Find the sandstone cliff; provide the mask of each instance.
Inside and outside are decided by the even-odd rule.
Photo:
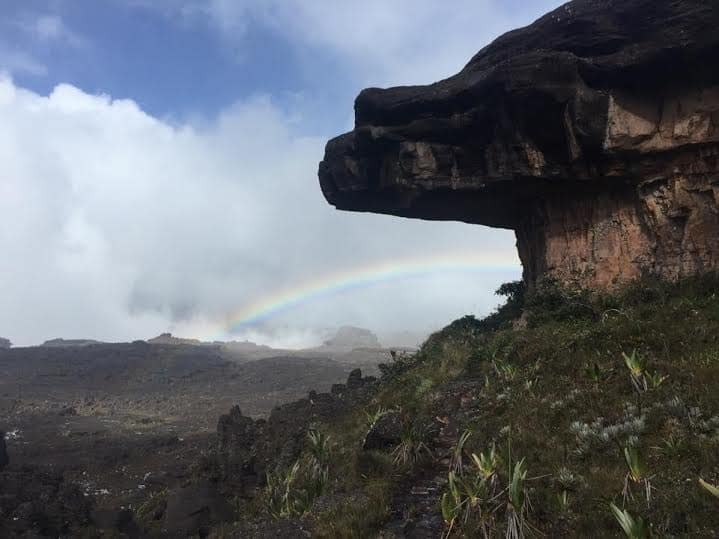
[[[458,75],[428,86],[364,90],[355,101],[356,129],[329,142],[318,174],[325,198],[339,209],[376,212],[427,219],[462,221],[515,230],[526,282],[531,286],[544,274],[582,285],[608,287],[650,272],[672,279],[719,268],[719,68],[719,3],[700,0],[575,0],[544,16],[529,27],[510,32],[479,52]]]

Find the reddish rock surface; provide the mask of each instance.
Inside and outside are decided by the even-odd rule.
[[[458,75],[428,86],[365,90],[356,98],[356,129],[329,142],[318,174],[325,198],[339,209],[376,212],[426,219],[455,220],[515,230],[525,278],[530,287],[546,274],[579,285],[607,288],[650,272],[671,279],[719,269],[719,69],[719,3],[699,0],[573,0],[528,27],[510,32],[479,52]]]

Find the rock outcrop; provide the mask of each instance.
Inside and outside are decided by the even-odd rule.
[[[307,434],[312,425],[338,418],[369,399],[376,388],[377,380],[373,377],[363,377],[360,370],[356,369],[348,376],[347,384],[334,384],[330,393],[310,392],[307,398],[279,406],[273,409],[267,420],[262,419],[254,420],[243,415],[239,407],[233,407],[229,413],[220,417],[217,428],[218,436],[217,462],[220,481],[237,495],[251,497],[258,487],[263,485],[267,471],[287,469],[299,456],[307,439]]]
[[[380,348],[381,345],[376,335],[369,330],[350,326],[342,326],[335,332],[334,336],[323,343],[324,347],[338,350],[349,351],[360,348]]]
[[[325,198],[339,209],[375,212],[427,219],[462,221],[515,230],[526,282],[531,286],[545,274],[566,282],[607,288],[650,272],[671,279],[719,269],[719,69],[719,3],[700,0],[573,0],[527,27],[510,32],[479,52],[458,75],[428,86],[364,90],[355,101],[356,129],[329,142],[318,174]]]

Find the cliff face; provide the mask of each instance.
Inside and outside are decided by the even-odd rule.
[[[649,271],[672,279],[719,268],[719,31],[719,4],[703,0],[574,0],[527,27],[506,34],[478,53],[458,75],[428,86],[364,90],[355,101],[356,129],[329,142],[319,173],[324,197],[339,209],[376,212],[427,219],[456,220],[514,230],[528,285],[545,275],[588,286],[611,287]]]

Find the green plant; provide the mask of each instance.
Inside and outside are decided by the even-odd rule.
[[[610,503],[610,508],[617,521],[629,539],[645,539],[649,538],[649,530],[644,520],[640,517],[634,518],[628,511],[618,508],[614,503]]]
[[[448,528],[446,533],[448,538],[452,531],[456,520],[464,504],[464,500],[456,481],[456,474],[453,470],[448,473],[448,484],[447,491],[443,493],[440,499],[440,505],[444,521]]]
[[[661,440],[661,445],[652,447],[655,450],[662,453],[668,457],[676,457],[680,455],[684,447],[684,443],[683,439],[671,433],[669,436]]]
[[[444,537],[449,537],[454,529],[457,522],[461,522],[464,527],[473,517],[486,537],[489,523],[483,519],[485,513],[491,519],[491,512],[484,512],[484,504],[491,502],[490,488],[486,480],[477,474],[469,474],[462,477],[451,470],[448,474],[448,485],[447,490],[440,499],[440,505],[443,517],[447,527]]]
[[[390,412],[390,410],[381,406],[380,406],[373,411],[365,411],[366,425],[366,429],[364,437],[361,444],[364,448],[367,438],[380,419],[386,415]]]
[[[472,430],[465,430],[460,436],[456,445],[452,450],[449,467],[451,471],[462,475],[464,464],[464,447],[472,434]]]
[[[638,393],[641,393],[647,391],[646,369],[645,362],[639,355],[636,349],[633,350],[631,355],[628,355],[624,352],[622,352],[622,356],[627,367],[629,369],[632,383]]]
[[[644,487],[647,504],[651,502],[651,493],[652,487],[650,479],[647,475],[646,470],[646,466],[638,449],[634,446],[624,446],[624,455],[625,461],[628,471],[625,477],[623,492],[624,499],[631,496],[631,492],[630,483],[640,484]]]
[[[597,362],[593,362],[591,365],[586,367],[584,371],[586,376],[597,386],[608,378],[611,373],[609,371],[605,371]]]
[[[506,382],[512,382],[515,378],[517,374],[517,368],[508,362],[496,359],[493,361],[495,370],[500,377]]]
[[[292,466],[283,472],[268,472],[266,478],[265,496],[268,512],[275,518],[302,516],[310,510],[315,499],[325,492],[329,479],[329,463],[331,454],[330,437],[312,428],[307,435],[307,450],[304,457],[295,461]]]
[[[320,539],[372,539],[377,536],[375,530],[385,522],[388,516],[391,488],[391,483],[384,479],[369,482],[360,487],[356,496],[349,496],[336,505],[319,512],[313,520],[312,538]]]
[[[498,471],[500,460],[494,444],[491,448],[479,454],[472,453],[471,457],[475,466],[463,467],[458,471],[451,468],[448,475],[448,486],[446,491],[440,499],[440,503],[444,519],[447,526],[445,537],[449,537],[459,522],[463,534],[472,530],[479,532],[485,537],[489,537],[494,525],[494,516],[499,506],[498,500],[503,491],[499,490]],[[462,447],[469,437],[466,430],[460,439]]]
[[[524,531],[528,528],[527,520],[527,516],[530,506],[529,500],[526,489],[527,474],[528,474],[525,460],[524,458],[515,463],[511,474],[508,489],[508,496],[507,513],[508,517],[507,530],[507,538],[514,539],[524,537]]]
[[[581,484],[583,480],[581,476],[573,472],[563,465],[557,472],[555,476],[556,483],[564,490],[574,490]]]
[[[392,452],[395,464],[402,467],[415,465],[426,458],[431,458],[432,452],[425,440],[426,433],[420,428],[411,424],[405,426],[401,434],[400,441]]]
[[[309,508],[306,498],[297,486],[296,483],[300,470],[300,461],[298,460],[284,473],[267,473],[267,484],[265,489],[267,501],[267,508],[272,517],[279,518],[290,516],[298,516],[304,514]]]
[[[365,411],[366,422],[368,429],[372,429],[381,418],[390,412],[387,408],[380,406],[373,411],[374,412]]]
[[[484,479],[489,480],[496,474],[500,463],[500,458],[493,444],[492,447],[486,451],[482,452],[478,455],[473,453],[472,458],[475,463],[480,474]]]
[[[309,481],[313,483],[311,489],[315,497],[319,495],[323,494],[329,479],[329,463],[331,455],[330,438],[329,436],[319,431],[311,429],[308,433],[307,473]]]
[[[669,375],[662,375],[656,372],[655,373],[651,373],[647,371],[646,378],[651,386],[652,389],[656,389],[660,387],[669,377]]]
[[[719,487],[712,485],[705,481],[701,478],[699,478],[699,482],[701,486],[711,494],[716,497],[719,498]]]
[[[557,500],[559,508],[561,512],[566,513],[569,509],[569,495],[567,490],[563,490],[562,492],[557,494]]]

